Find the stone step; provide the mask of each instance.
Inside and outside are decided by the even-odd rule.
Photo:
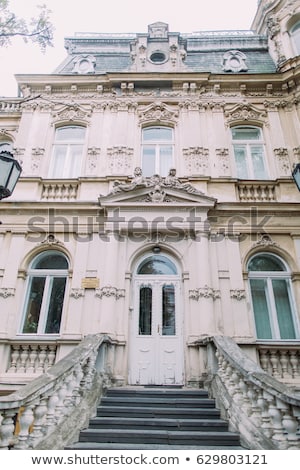
[[[157,444],[180,445],[213,445],[211,444],[217,445],[236,446],[240,444],[239,435],[231,432],[203,431],[191,431],[193,432],[183,431],[151,430],[144,431],[133,429],[93,429],[89,428],[82,431],[80,434],[79,442],[119,443],[125,444],[129,443],[140,444]]]
[[[99,406],[97,409],[97,416],[113,416],[126,417],[130,416],[135,417],[154,418],[159,417],[172,418],[180,417],[181,419],[198,418],[203,418],[212,419],[220,417],[220,412],[215,408],[189,408],[155,407],[150,406],[146,407],[134,406]]]
[[[130,405],[132,407],[159,407],[161,406],[165,408],[169,407],[172,408],[195,408],[199,407],[204,408],[212,408],[215,406],[215,402],[213,399],[205,398],[196,398],[182,397],[178,398],[162,397],[157,396],[152,398],[146,397],[134,396],[136,397],[119,397],[106,396],[101,401],[101,406],[113,406],[117,407]]]
[[[177,419],[175,416],[173,419],[167,418],[144,418],[128,417],[124,418],[118,417],[113,417],[99,417],[91,418],[89,424],[89,428],[98,429],[104,429],[108,428],[113,429],[137,429],[141,430],[146,429],[158,429],[187,431],[196,430],[211,431],[215,430],[220,431],[228,431],[228,424],[225,420],[217,419]]]
[[[106,396],[102,398],[97,410],[97,416],[90,419],[88,428],[81,431],[78,442],[66,448],[70,449],[86,450],[97,449],[177,449],[210,449],[241,449],[239,435],[228,430],[228,423],[220,417],[220,412],[215,406],[215,400],[209,398],[206,391],[197,389],[166,388],[130,387],[109,389]]]

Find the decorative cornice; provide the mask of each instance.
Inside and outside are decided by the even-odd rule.
[[[116,300],[121,299],[119,298],[125,297],[125,289],[119,289],[110,285],[97,289],[95,289],[95,296],[100,298],[101,299],[104,297],[115,297]]]
[[[205,285],[204,287],[191,290],[189,290],[189,298],[193,299],[194,300],[199,301],[200,298],[211,298],[215,300],[221,297],[220,292],[220,291]]]

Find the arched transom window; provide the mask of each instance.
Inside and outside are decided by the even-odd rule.
[[[293,298],[290,274],[284,262],[277,255],[266,253],[261,253],[251,258],[248,265],[250,288],[257,335],[258,339],[272,340],[270,339],[285,340],[298,338],[298,330],[296,318],[295,306]]]

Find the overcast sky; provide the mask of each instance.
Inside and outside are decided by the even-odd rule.
[[[147,31],[147,25],[157,21],[162,21],[169,24],[169,31],[188,33],[195,31],[216,30],[246,30],[250,29],[257,7],[257,0],[189,0],[184,2],[173,0],[152,0],[142,2],[137,0],[85,0],[78,2],[74,0],[10,0],[10,9],[23,18],[29,19],[37,13],[36,4],[45,3],[52,12],[51,18],[55,28],[54,47],[48,49],[44,55],[40,52],[37,45],[26,44],[20,39],[15,39],[12,46],[0,49],[0,67],[1,71],[0,88],[0,96],[8,96],[12,97],[17,95],[17,86],[15,78],[15,74],[51,73],[66,58],[66,52],[64,48],[64,38],[72,35],[76,32],[82,32],[143,33]]]

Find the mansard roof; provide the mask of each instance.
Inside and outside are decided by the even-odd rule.
[[[276,67],[269,53],[267,40],[265,36],[255,34],[253,31],[220,31],[185,33],[170,32],[167,23],[158,22],[149,25],[147,33],[110,34],[106,33],[77,33],[72,37],[65,38],[65,44],[68,54],[63,63],[56,69],[55,73],[62,74],[102,74],[112,72],[203,72],[222,74],[239,73],[271,73],[276,72]]]

